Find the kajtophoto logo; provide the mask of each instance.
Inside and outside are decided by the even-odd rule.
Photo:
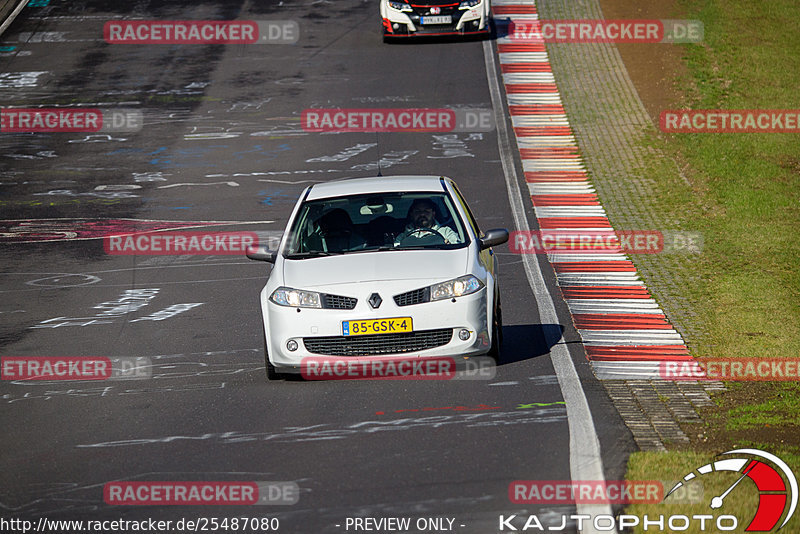
[[[744,532],[768,532],[781,530],[793,517],[798,501],[798,486],[796,477],[787,464],[776,455],[757,449],[744,448],[721,452],[722,458],[698,467],[684,476],[665,495],[662,502],[670,504],[698,502],[694,499],[685,499],[688,494],[697,494],[690,489],[697,484],[709,489],[715,476],[738,475],[721,493],[712,497],[707,503],[712,513],[699,514],[645,515],[631,514],[574,514],[555,517],[558,526],[542,526],[553,522],[554,518],[534,515],[499,515],[498,530],[503,532],[535,530],[562,531],[569,529],[579,532],[623,530],[640,526],[644,531],[667,532],[698,531],[723,532],[738,531],[739,521],[736,515],[721,513],[736,508],[737,515],[748,516],[748,511],[738,502],[725,508],[725,499],[736,490],[743,492],[746,485],[742,483],[747,477],[758,492],[757,504]],[[629,502],[652,503],[654,495],[660,495],[657,481],[634,481],[591,483],[579,481],[558,485],[550,481],[515,481],[509,488],[509,498],[516,503],[551,503],[556,502],[601,503]]]
[[[798,499],[798,485],[794,473],[782,459],[770,453],[756,449],[737,449],[722,453],[722,455],[738,455],[740,458],[727,458],[704,465],[689,473],[668,492],[665,499],[688,482],[706,476],[712,476],[717,473],[742,473],[721,495],[712,498],[709,505],[712,510],[723,508],[725,498],[747,477],[755,484],[759,494],[757,507],[753,518],[744,531],[751,532],[768,532],[774,529],[783,516],[783,520],[777,530],[783,528],[791,518],[796,510]],[[768,460],[773,466],[762,460]]]

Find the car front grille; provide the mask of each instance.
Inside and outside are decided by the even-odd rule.
[[[420,351],[446,345],[452,338],[452,328],[401,333],[354,336],[341,336],[311,337],[303,338],[303,342],[309,353],[333,356],[367,356],[397,354]]]
[[[429,302],[430,300],[430,293],[429,288],[423,288],[411,291],[396,295],[393,298],[397,306],[406,306]]]
[[[322,294],[322,308],[326,309],[330,309],[351,310],[355,308],[357,302],[357,298],[327,294]]]
[[[458,8],[460,2],[455,2],[455,3],[443,5],[432,5],[421,3],[412,3],[410,4],[416,13],[423,15],[451,15],[455,16],[460,15],[460,11]],[[439,7],[439,13],[431,13],[431,7]]]

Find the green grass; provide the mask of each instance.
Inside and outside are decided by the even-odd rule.
[[[800,240],[797,235],[800,230],[800,134],[755,133],[660,135],[647,141],[673,157],[691,184],[688,188],[671,162],[653,162],[646,172],[655,179],[660,208],[682,227],[703,232],[704,251],[691,265],[692,277],[698,281],[685,290],[698,315],[703,318],[708,335],[701,345],[693,348],[696,356],[730,357],[747,356],[800,356]],[[679,83],[688,109],[800,109],[800,33],[788,22],[800,19],[800,3],[790,0],[755,3],[742,0],[682,0],[685,17],[703,20],[706,38],[702,44],[681,45],[690,76]]]
[[[800,384],[793,382],[778,385],[769,397],[762,402],[741,405],[730,409],[727,414],[725,425],[728,430],[735,431],[762,428],[766,426],[779,427],[792,427],[797,428],[800,423]]]
[[[672,162],[654,161],[646,172],[654,179],[660,207],[679,227],[703,232],[704,250],[688,265],[686,278],[694,281],[685,291],[698,317],[702,318],[706,334],[691,350],[697,357],[800,357],[800,141],[800,134],[747,133],[731,134],[704,134],[655,135],[647,142],[673,157],[691,184],[686,186]],[[689,76],[679,82],[686,109],[800,109],[800,32],[793,27],[800,18],[800,4],[795,0],[746,1],[742,0],[678,0],[684,18],[703,20],[706,37],[701,45],[681,45]],[[800,427],[800,383],[765,384],[750,401],[735,392],[741,385],[732,383],[730,395],[714,398],[720,408],[708,421],[715,447],[754,447],[778,454],[800,475],[800,448],[771,441],[764,429],[790,431]],[[627,479],[675,479],[714,458],[712,454],[688,451],[672,451],[665,453],[637,453],[630,456]],[[739,532],[744,531],[756,497],[752,485],[734,491],[726,501],[724,514],[732,510],[741,512]],[[624,512],[636,514],[709,513],[708,502],[696,505],[632,505]],[[707,502],[731,484],[727,475],[706,483]],[[800,532],[797,517],[783,531]]]
[[[671,137],[671,142],[689,167],[688,175],[697,194],[696,204],[706,208],[702,222],[705,234],[704,261],[698,263],[707,284],[702,296],[710,298],[704,312],[712,332],[708,356],[800,356],[800,241],[796,238],[800,225],[800,134],[684,134]],[[800,18],[800,5],[794,0],[775,0],[770,2],[685,0],[688,16],[705,22],[705,43],[700,46],[683,46],[693,83],[687,84],[686,99],[691,108],[737,108],[800,109],[800,32],[793,31],[788,21]]]

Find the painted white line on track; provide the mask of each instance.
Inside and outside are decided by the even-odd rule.
[[[551,347],[550,356],[565,403],[569,432],[570,475],[572,480],[605,481],[599,442],[588,403],[578,375],[566,345],[558,343],[560,339],[545,339]],[[519,187],[512,154],[514,150],[505,120],[493,49],[490,41],[483,41],[483,48],[488,82],[497,128],[497,137],[507,192],[516,228],[521,231],[530,231],[523,207],[523,197]],[[531,255],[522,255],[523,264],[530,287],[533,292],[539,309],[540,319],[543,324],[560,324],[552,298],[549,293],[538,264]],[[578,514],[611,514],[610,504],[575,504]],[[588,533],[598,533],[592,522],[583,532]],[[544,336],[552,336],[552,329],[543,330]],[[614,526],[609,532],[618,533]]]
[[[22,10],[27,4],[29,0],[21,0],[15,8],[4,21],[0,25],[0,36],[9,27],[16,17]]]

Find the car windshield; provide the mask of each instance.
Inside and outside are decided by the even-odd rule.
[[[290,236],[285,253],[288,258],[293,259],[359,252],[425,249],[448,249],[465,247],[469,242],[469,237],[450,197],[445,193],[417,192],[399,192],[395,193],[366,194],[306,201],[301,207],[290,229]]]

